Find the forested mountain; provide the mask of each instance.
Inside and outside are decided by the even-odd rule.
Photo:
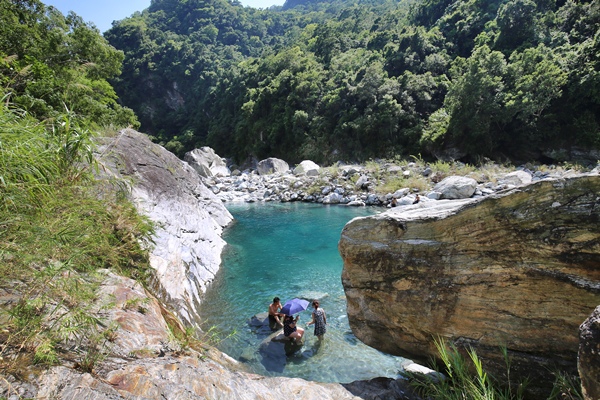
[[[600,10],[599,1],[529,0],[399,0],[340,1],[288,0],[284,6],[258,10],[220,0],[153,0],[149,9],[117,23],[104,35],[112,45],[125,52],[124,71],[114,85],[124,104],[134,109],[142,122],[142,128],[179,155],[198,145],[210,145],[220,154],[237,158],[277,156],[293,162],[308,158],[320,162],[401,155],[448,155],[473,162],[482,156],[500,159],[539,159],[546,149],[600,148]]]
[[[36,0],[8,0],[0,2],[0,81],[6,104],[14,104],[39,119],[52,119],[66,111],[94,125],[137,125],[178,155],[197,146],[209,145],[222,155],[242,161],[248,157],[278,156],[293,163],[308,158],[322,163],[395,156],[450,157],[473,162],[483,157],[517,160],[539,160],[551,155],[550,150],[600,149],[600,1],[538,0],[361,0],[288,0],[283,6],[260,10],[225,0],[152,0],[149,8],[117,23],[103,35],[73,13],[66,16]]]

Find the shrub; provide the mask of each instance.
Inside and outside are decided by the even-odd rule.
[[[95,271],[109,267],[123,274],[143,280],[149,275],[148,255],[142,244],[150,239],[152,226],[147,219],[140,216],[124,196],[110,188],[100,185],[93,179],[92,134],[72,123],[69,114],[55,119],[54,125],[46,126],[18,111],[11,111],[3,105],[0,110],[0,250],[0,287],[8,287],[21,298],[6,310],[6,318],[0,317],[2,329],[0,352],[0,371],[14,369],[18,365],[28,365],[23,360],[45,365],[57,363],[60,349],[75,346],[82,349],[80,363],[82,369],[89,371],[102,356],[106,340],[99,339],[104,327],[91,308],[99,281]]]

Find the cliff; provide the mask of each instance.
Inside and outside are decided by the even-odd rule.
[[[222,229],[232,221],[232,216],[217,198],[202,182],[198,174],[194,169],[160,146],[151,142],[147,136],[127,128],[112,138],[104,138],[97,157],[103,168],[103,175],[117,178],[119,182],[128,182],[130,186],[130,195],[139,212],[149,217],[156,225],[150,259],[151,265],[155,270],[154,290],[164,302],[189,324],[196,324],[198,320],[198,307],[201,297],[219,269],[221,252],[226,243],[221,237]]]
[[[500,376],[506,371],[499,346],[506,346],[513,361],[513,377],[518,380],[529,376],[534,390],[550,387],[554,377],[550,371],[561,370],[577,373],[578,328],[600,302],[600,178],[596,173],[563,179],[542,181],[478,199],[430,202],[394,209],[379,215],[351,220],[343,230],[339,245],[344,264],[342,279],[348,302],[347,308],[350,325],[355,335],[365,343],[382,351],[424,362],[437,354],[433,340],[439,336],[462,347],[469,346],[475,349],[489,369]]]

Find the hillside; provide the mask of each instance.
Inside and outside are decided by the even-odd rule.
[[[417,155],[474,162],[482,159],[559,161],[598,157],[588,151],[600,147],[599,112],[599,35],[600,7],[598,1],[566,2],[519,0],[482,2],[460,0],[327,2],[289,1],[283,6],[260,11],[220,0],[192,0],[185,2],[157,0],[145,11],[121,21],[105,34],[111,45],[125,52],[123,74],[113,82],[123,104],[135,110],[145,131],[181,157],[186,150],[208,144],[219,153],[240,162],[251,156],[261,159],[272,155],[294,162],[309,158],[321,163],[382,157]]]

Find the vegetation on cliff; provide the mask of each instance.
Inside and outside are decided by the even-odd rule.
[[[95,289],[99,281],[95,271],[108,268],[144,281],[148,266],[147,252],[140,243],[149,239],[152,229],[150,222],[138,215],[133,205],[128,202],[119,185],[101,184],[93,178],[92,144],[90,132],[75,124],[68,114],[57,116],[53,124],[41,123],[21,110],[9,110],[4,104],[0,109],[0,291],[2,300],[0,314],[0,375],[19,374],[19,368],[34,364],[52,364],[58,362],[60,353],[75,345],[80,351],[71,354],[84,370],[91,369],[101,350],[96,345],[107,339],[110,332],[104,322],[92,316],[90,309],[95,307]]]
[[[442,155],[451,149],[453,158],[473,161],[483,156],[499,159],[540,160],[549,154],[549,149],[599,148],[599,30],[600,6],[598,1],[545,1],[517,0],[480,2],[468,0],[380,1],[289,1],[282,7],[258,10],[221,0],[155,0],[147,10],[116,23],[105,35],[111,44],[125,53],[123,74],[114,82],[122,101],[138,113],[144,130],[178,154],[201,145],[210,145],[222,156],[233,156],[240,162],[250,155],[262,159],[273,155],[295,163],[307,158],[322,163],[346,159],[362,160],[399,155]]]

